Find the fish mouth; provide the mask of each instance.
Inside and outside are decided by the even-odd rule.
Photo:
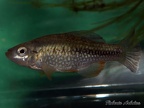
[[[14,49],[8,49],[7,52],[5,52],[6,57],[10,60],[15,63],[23,66],[27,66],[29,64],[25,61],[23,61],[23,58],[19,58],[15,57],[17,56],[13,50]]]
[[[4,54],[10,59],[12,55],[11,53],[11,49],[8,49],[6,53]]]
[[[5,54],[9,59],[10,54],[8,50]]]
[[[8,49],[5,53],[6,57],[10,60],[14,62],[14,58],[13,49]]]
[[[14,54],[12,49],[8,49],[7,52],[5,52],[6,57],[10,60],[14,62],[18,61],[16,60],[15,60],[14,56],[16,55]]]

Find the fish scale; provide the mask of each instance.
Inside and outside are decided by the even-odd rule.
[[[120,53],[119,54],[115,53],[119,51],[115,50],[116,51],[112,50],[115,49],[115,46],[111,45],[106,45],[102,43],[96,44],[98,43],[94,43],[91,45],[92,44],[87,42],[89,41],[80,41],[72,43],[69,38],[66,38],[66,40],[65,44],[61,44],[64,42],[62,42],[56,45],[51,45],[50,47],[46,47],[48,50],[47,54],[49,54],[44,56],[46,57],[43,57],[48,63],[49,64],[52,66],[56,65],[55,68],[63,68],[65,69],[67,62],[71,64],[68,65],[72,65],[71,68],[83,67],[84,66],[91,63],[96,62],[101,60],[101,61],[105,60],[109,60],[109,59],[111,55],[110,55],[112,51],[114,52],[113,56],[115,55],[117,56],[112,58],[114,59],[118,59],[115,57],[119,57]],[[104,48],[106,47],[110,49],[109,51],[105,49]],[[50,56],[51,55],[56,55],[49,57],[47,60],[47,55],[48,56]],[[80,45],[77,43],[81,43]],[[107,51],[107,53],[103,53],[106,52]],[[87,44],[84,43],[86,42]],[[56,62],[59,61],[61,62]],[[75,39],[74,37],[73,39]],[[43,53],[45,53],[44,51]]]

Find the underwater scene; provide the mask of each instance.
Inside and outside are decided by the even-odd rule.
[[[144,107],[144,57],[143,46],[144,40],[144,0],[0,0],[0,7],[0,65],[0,108],[63,108],[94,107],[104,107],[111,106],[115,107],[120,106],[129,106]]]

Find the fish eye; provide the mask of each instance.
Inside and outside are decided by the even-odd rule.
[[[20,56],[24,56],[27,51],[27,48],[23,47],[19,47],[21,48],[18,48],[17,52]]]

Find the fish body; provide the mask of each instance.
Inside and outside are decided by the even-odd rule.
[[[122,63],[128,67],[131,71],[135,71],[137,69],[137,65],[135,65],[129,61],[128,66],[125,62],[127,57],[127,49],[121,45],[117,44],[107,44],[103,39],[103,38],[98,35],[93,33],[89,33],[81,31],[77,31],[79,32],[72,32],[59,34],[55,34],[41,37],[33,40],[16,46],[10,49],[6,53],[7,57],[11,60],[21,65],[29,67],[35,69],[39,70],[43,70],[47,75],[50,79],[51,74],[55,71],[66,72],[78,72],[83,75],[86,76],[95,76],[99,74],[102,69],[103,69],[106,62],[109,61],[118,61]],[[140,53],[138,49],[135,54],[139,55],[133,59],[132,60],[136,61],[140,61],[139,60]],[[82,71],[86,69],[91,69],[89,68],[94,68],[94,70],[87,72]],[[95,38],[90,38],[93,36]],[[129,57],[130,59],[131,61],[131,57]]]

